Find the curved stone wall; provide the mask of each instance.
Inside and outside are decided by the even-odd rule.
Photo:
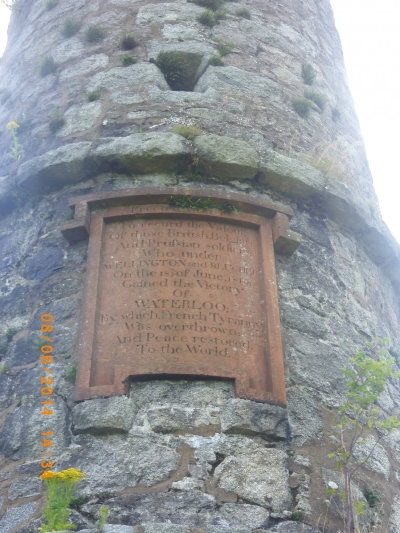
[[[0,122],[3,132],[0,138],[0,273],[1,279],[0,314],[3,332],[0,359],[0,532],[34,533],[39,526],[45,491],[39,481],[41,453],[40,432],[48,426],[40,412],[38,343],[41,314],[54,315],[55,336],[53,445],[58,469],[79,466],[87,475],[78,492],[87,498],[71,517],[80,530],[94,528],[101,505],[109,505],[109,522],[117,525],[107,533],[200,532],[304,531],[291,520],[293,510],[305,512],[305,522],[315,528],[326,513],[325,492],[328,482],[342,483],[327,455],[332,449],[332,419],[345,394],[341,369],[365,341],[381,335],[390,337],[389,351],[400,362],[399,319],[400,249],[381,221],[356,118],[346,82],[340,46],[328,1],[294,0],[286,5],[262,1],[225,2],[226,16],[211,29],[196,21],[205,8],[184,0],[168,3],[127,0],[61,0],[49,11],[44,0],[25,0],[19,13],[12,16],[8,47],[0,65]],[[301,234],[303,242],[293,256],[276,255],[288,398],[287,409],[236,398],[230,381],[170,380],[132,382],[129,395],[74,403],[73,374],[85,279],[87,241],[68,245],[59,228],[70,218],[69,199],[73,196],[141,187],[193,187],[229,193],[236,191],[293,207],[292,230]],[[366,518],[395,533],[400,525],[399,475],[400,459],[400,431],[396,430],[377,445],[371,462],[361,470],[358,485],[362,491],[373,489],[381,495],[385,513],[380,517],[370,511]],[[192,67],[184,80],[190,91],[172,90],[158,67],[161,52]],[[308,118],[299,117],[293,105],[308,89],[327,98],[323,112],[314,101]],[[400,386],[393,381],[381,399],[380,406],[387,414],[400,412]],[[11,121],[19,123],[18,138],[25,154],[18,160],[10,158],[11,134],[4,126]],[[92,23],[105,30],[104,40],[91,44],[84,35]],[[61,33],[66,17],[82,22],[79,31],[68,39]],[[201,134],[189,140],[172,129],[177,125],[196,126]],[[343,525],[333,505],[327,515],[328,531],[337,531]],[[304,83],[301,65],[311,65],[317,76],[312,87]],[[207,65],[223,44],[231,51],[222,58],[224,66]],[[56,71],[41,77],[40,71],[44,58],[52,56]],[[132,33],[137,44],[129,53],[121,49],[121,38]],[[65,123],[53,133],[49,122],[63,116]],[[122,58],[128,53],[137,63],[123,67]],[[95,92],[100,99],[88,102],[88,93]]]

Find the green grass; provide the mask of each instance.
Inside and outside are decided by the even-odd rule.
[[[3,374],[4,374],[11,368],[4,365],[1,365],[0,368],[0,375]]]
[[[49,11],[56,7],[58,3],[58,0],[46,0],[46,2],[45,7],[47,11]]]
[[[76,380],[77,370],[77,364],[75,363],[66,368],[65,371],[65,375],[67,380],[74,384]]]
[[[121,61],[123,65],[124,66],[128,66],[137,63],[137,59],[128,53],[126,54],[125,54],[121,57]]]
[[[326,106],[327,98],[326,96],[320,93],[313,91],[305,91],[305,95],[304,93],[305,98],[312,101],[318,106],[321,111],[324,111]]]
[[[54,112],[49,122],[49,128],[50,130],[53,134],[60,130],[65,124],[66,121],[65,118],[61,112],[57,110],[58,111]]]
[[[220,55],[219,54],[215,54],[209,58],[209,65],[214,66],[224,66],[225,64]]]
[[[379,502],[380,504],[381,499],[378,493],[372,489],[367,489],[364,495],[370,508],[376,508]]]
[[[169,205],[186,209],[190,209],[199,211],[203,211],[207,209],[217,209],[221,211],[226,213],[230,213],[237,212],[237,209],[232,205],[227,203],[223,204],[215,204],[211,198],[199,198],[195,200],[192,196],[183,196],[177,197],[171,196],[169,201]]]
[[[216,11],[215,12],[215,17],[216,21],[218,21],[226,19],[227,14],[227,10],[225,8],[221,8]]]
[[[171,132],[175,134],[180,135],[190,140],[202,134],[202,130],[197,126],[194,125],[192,126],[177,125],[172,128]]]
[[[64,37],[69,38],[76,34],[79,30],[81,26],[81,22],[75,19],[71,18],[66,18],[63,23],[62,32],[62,33]]]
[[[236,9],[235,13],[237,16],[243,18],[251,20],[251,15],[250,11],[246,8],[241,8],[237,10]]]
[[[196,20],[202,24],[206,26],[211,28],[215,26],[217,24],[217,20],[213,11],[211,10],[208,10],[204,11],[198,15]]]
[[[99,91],[92,91],[87,94],[87,98],[88,102],[92,102],[95,101],[100,100],[101,94],[101,92]]]
[[[222,7],[223,3],[224,5],[224,0],[191,0],[193,4],[194,3],[202,7],[204,7],[213,11],[215,11]]]
[[[16,328],[11,327],[7,328],[3,335],[5,336],[8,343],[11,341],[14,336],[18,331],[18,329]]]
[[[217,45],[217,50],[221,57],[223,57],[231,53],[235,47],[235,44],[232,42],[228,41],[226,42],[222,42]]]
[[[8,347],[8,344],[4,343],[0,345],[0,355],[4,355],[7,351]]]
[[[313,68],[311,64],[307,63],[303,63],[302,66],[301,73],[303,80],[306,85],[313,85],[316,76],[316,72]]]
[[[305,515],[306,514],[302,511],[298,510],[294,510],[292,513],[291,519],[296,522],[299,523],[301,523]]]
[[[40,76],[43,77],[55,73],[56,69],[57,69],[57,65],[52,56],[48,55],[43,58],[41,63],[40,66]]]
[[[91,43],[96,43],[101,41],[105,38],[106,34],[106,30],[99,24],[97,24],[93,23],[88,26],[85,31],[84,34],[86,41],[90,42]]]
[[[293,108],[297,113],[299,116],[303,118],[307,118],[310,114],[312,107],[312,103],[310,100],[303,98],[298,98],[300,99],[293,100],[292,105],[293,103]]]
[[[135,38],[135,35],[133,34],[128,33],[124,33],[121,38],[120,45],[121,43],[121,48],[126,51],[128,51],[134,49],[138,44]]]

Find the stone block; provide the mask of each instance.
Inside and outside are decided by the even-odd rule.
[[[31,502],[22,506],[8,509],[0,520],[0,529],[1,533],[9,533],[15,528],[22,522],[28,519],[32,516],[35,511],[36,507],[36,502]]]
[[[64,115],[66,122],[64,126],[57,132],[57,137],[65,137],[75,133],[82,132],[91,128],[95,125],[102,111],[102,105],[100,101],[86,102],[82,105],[74,105],[69,108]]]
[[[364,465],[366,468],[375,472],[383,475],[387,481],[389,480],[391,467],[389,458],[383,446],[375,441],[375,439],[371,434],[365,438],[364,443],[356,446],[354,450],[353,455],[357,462],[360,463],[364,461],[366,457],[370,457]]]
[[[167,407],[161,407],[159,408],[150,409],[147,413],[147,419],[153,431],[162,433],[175,431],[187,428],[194,428],[202,424],[207,425],[219,423],[219,416],[212,416],[208,410],[195,409],[191,408]]]
[[[314,197],[322,194],[325,184],[325,176],[318,170],[295,159],[283,155],[271,150],[264,153],[261,157],[260,170],[260,181],[273,189],[291,197],[301,198],[303,200],[310,200]]]
[[[231,66],[217,67],[209,66],[205,73],[201,76],[193,91],[200,92],[205,92],[207,88],[211,87],[217,90],[235,94],[239,93],[243,98],[243,92],[247,98],[251,95],[251,97],[262,97],[272,101],[280,101],[281,97],[281,88],[276,82],[252,72],[247,71]]]
[[[30,497],[35,496],[40,494],[43,483],[38,477],[31,477],[16,481],[12,483],[9,489],[9,499],[14,500],[21,497]]]
[[[77,405],[72,412],[72,416],[75,433],[115,433],[121,432],[126,433],[131,428],[135,411],[132,401],[124,396],[119,396],[103,399],[95,399],[86,401]]]
[[[127,437],[115,434],[117,435],[107,435],[102,438],[87,436],[85,440],[86,448],[81,450],[63,462],[62,468],[79,467],[87,476],[82,479],[77,489],[78,494],[85,495],[117,491],[140,484],[149,487],[161,481],[167,480],[174,471],[180,466],[180,455],[175,450],[161,444],[156,444],[146,437]]]
[[[123,87],[133,87],[138,85],[153,84],[164,90],[169,90],[169,87],[163,75],[156,65],[149,63],[141,63],[143,62],[126,67],[115,67],[107,71],[98,73],[91,78],[86,88],[86,92],[90,92],[96,90],[111,91]]]
[[[101,53],[99,54],[95,54],[84,59],[75,64],[64,69],[60,74],[59,80],[62,83],[75,76],[79,76],[86,75],[95,71],[101,69],[105,68],[108,64],[109,58],[105,53]]]
[[[318,533],[318,531],[311,527],[301,523],[292,522],[291,520],[286,522],[282,522],[272,527],[268,532],[275,533]]]
[[[170,133],[145,133],[131,135],[127,137],[115,138],[111,138],[103,141],[94,151],[94,156],[97,162],[102,166],[103,170],[107,168],[126,173],[138,173],[165,172],[178,170],[182,165],[183,162],[186,158],[189,165],[189,150],[181,136]]]
[[[12,398],[15,391],[14,383],[11,377],[2,373],[0,376],[0,409],[6,408],[9,404]]]
[[[273,438],[285,439],[287,435],[287,410],[277,406],[255,402],[238,398],[227,401],[224,407],[221,411],[221,428],[222,432],[226,433],[254,435],[260,435]]]
[[[239,497],[246,501],[269,509],[278,516],[284,516],[283,512],[290,509],[292,499],[288,481],[289,476],[286,464],[286,454],[280,450],[272,449],[261,449],[251,454],[227,457],[215,470],[214,476],[217,480],[217,486],[227,491],[236,493]]]
[[[241,504],[225,503],[221,506],[219,513],[222,518],[227,521],[230,527],[237,527],[239,526],[246,527],[252,530],[255,529],[265,528],[268,526],[269,518],[269,512],[264,508],[259,506],[242,503]]]
[[[397,496],[394,501],[392,505],[392,511],[389,523],[389,533],[398,533],[400,530],[400,497],[398,496]]]
[[[31,280],[42,281],[51,276],[55,270],[62,267],[64,262],[63,259],[63,254],[62,250],[49,247],[36,252],[32,257],[28,258],[19,270],[20,275],[26,279]]]
[[[106,524],[103,528],[103,533],[134,533],[134,530],[132,526],[124,525],[110,524]]]
[[[252,179],[258,171],[258,155],[255,149],[245,142],[237,139],[211,134],[198,136],[194,139],[194,143],[199,160],[200,169],[204,172],[225,179]]]
[[[173,3],[148,4],[140,7],[136,19],[136,23],[140,25],[147,25],[153,23],[157,23],[186,22],[193,23],[196,19],[197,15],[201,13],[204,9],[194,4],[180,1]]]
[[[17,173],[17,181],[20,186],[33,193],[36,194],[44,187],[58,189],[68,184],[80,181],[88,174],[88,170],[84,163],[92,146],[90,142],[80,142],[78,143],[71,143],[49,151],[42,155],[28,161],[20,166]]]

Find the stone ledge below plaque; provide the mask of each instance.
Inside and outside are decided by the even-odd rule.
[[[286,401],[274,253],[274,247],[285,253],[293,253],[301,241],[300,236],[289,230],[289,220],[294,211],[285,206],[234,193],[228,194],[209,189],[170,188],[163,190],[145,188],[83,196],[71,200],[69,205],[75,209],[75,220],[64,224],[62,231],[71,243],[89,236],[89,250],[84,308],[79,347],[79,361],[75,400],[125,394],[129,379],[180,377],[222,378],[235,381],[236,396],[284,406]],[[170,206],[168,201],[183,194],[195,201],[207,198],[214,208],[199,210]]]

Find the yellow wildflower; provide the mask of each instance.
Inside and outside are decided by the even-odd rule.
[[[58,472],[54,472],[50,471],[43,473],[40,477],[40,479],[52,478],[62,480],[67,480],[75,482],[86,476],[79,469],[71,468]]]
[[[19,128],[19,126],[16,122],[12,121],[10,122],[6,125],[7,129],[11,130],[15,130],[15,129]]]
[[[45,479],[53,477],[53,475],[54,475],[52,471],[44,471],[42,475],[41,474],[40,479]]]

